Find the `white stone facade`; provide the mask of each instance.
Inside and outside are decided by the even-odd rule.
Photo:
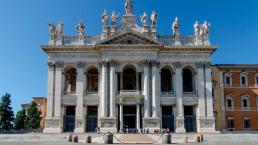
[[[77,133],[81,133],[89,131],[98,126],[102,132],[114,132],[121,131],[123,128],[130,127],[139,129],[144,128],[152,132],[157,129],[171,127],[172,131],[183,133],[187,131],[208,132],[215,132],[215,123],[213,113],[211,70],[210,62],[212,53],[216,50],[217,46],[210,45],[210,43],[204,42],[209,38],[207,33],[196,36],[181,36],[178,32],[176,36],[161,36],[157,35],[156,30],[157,24],[154,16],[152,19],[152,23],[149,31],[145,21],[142,28],[136,24],[136,17],[132,13],[128,13],[122,16],[122,26],[116,26],[117,22],[112,22],[111,27],[106,23],[107,13],[103,13],[102,18],[103,30],[101,36],[89,36],[84,33],[84,24],[80,23],[77,36],[66,36],[62,34],[62,26],[55,27],[52,23],[50,26],[50,38],[49,45],[43,45],[41,46],[48,56],[48,94],[46,123],[44,133],[59,133],[65,131],[73,131]],[[171,122],[164,121],[166,118],[164,112],[171,112],[167,115]],[[94,124],[94,116],[98,125]],[[188,111],[189,107],[193,109],[189,112]],[[198,44],[195,42],[198,36]],[[95,112],[91,109],[96,107]]]

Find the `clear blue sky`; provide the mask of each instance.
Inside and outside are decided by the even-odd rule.
[[[101,16],[103,9],[107,9],[110,14],[112,10],[119,12],[121,17],[124,12],[124,0],[0,0],[0,67],[0,93],[1,97],[6,91],[12,94],[12,105],[15,112],[21,108],[19,104],[30,102],[33,96],[46,96],[47,92],[47,56],[40,48],[40,44],[48,44],[48,22],[53,21],[56,23],[63,20],[65,27],[64,34],[76,34],[75,26],[81,19],[86,23],[86,34],[99,34],[101,30]],[[213,56],[213,64],[218,63],[258,63],[258,1],[256,0],[134,0],[134,14],[139,17],[145,11],[150,15],[152,10],[158,11],[158,32],[161,34],[171,34],[171,23],[177,15],[181,21],[181,32],[186,35],[193,34],[193,23],[197,20],[201,22],[205,20],[211,21],[212,25],[211,30],[211,37],[213,44],[219,44],[219,49]]]

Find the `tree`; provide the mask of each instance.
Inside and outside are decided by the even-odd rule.
[[[25,110],[21,110],[19,111],[18,111],[16,115],[15,122],[14,121],[15,125],[15,128],[18,129],[25,129],[25,119],[26,115],[25,114]]]
[[[5,130],[9,130],[13,128],[14,115],[12,110],[10,96],[11,98],[11,95],[7,93],[1,98],[0,107],[0,127]]]
[[[27,114],[25,118],[25,128],[28,129],[36,129],[40,127],[40,114],[41,114],[39,110],[38,111],[37,102],[36,104],[33,100],[32,103],[28,110],[27,109]]]

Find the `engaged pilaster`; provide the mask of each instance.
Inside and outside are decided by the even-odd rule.
[[[103,60],[101,63],[102,67],[101,73],[102,77],[101,86],[102,91],[101,92],[101,116],[103,117],[107,117],[107,110],[108,112],[107,105],[107,68],[108,62],[107,60]]]
[[[150,61],[146,60],[144,62],[144,75],[143,73],[144,77],[144,117],[150,117],[150,112],[149,108],[150,110],[149,97],[149,67]]]
[[[85,131],[84,127],[85,129],[84,123],[85,125],[85,120],[83,114],[83,96],[84,88],[83,90],[84,84],[84,72],[85,64],[82,62],[81,62],[77,64],[77,69],[76,86],[77,101],[76,110],[76,127],[74,131],[76,133],[84,133]]]
[[[115,111],[116,113],[115,109],[116,105],[115,92],[116,91],[115,88],[116,88],[115,85],[116,87],[115,80],[115,68],[116,62],[114,60],[110,60],[110,117],[115,117]]]
[[[160,97],[158,85],[159,83],[158,84],[159,77],[158,79],[159,75],[158,68],[159,62],[155,61],[150,62],[152,63],[152,117],[159,117],[160,101],[159,97]]]
[[[176,111],[177,109],[176,126],[176,132],[178,133],[182,133],[186,132],[184,125],[184,119],[183,106],[182,95],[183,91],[182,84],[182,70],[183,64],[179,63],[175,63],[174,65],[175,67],[176,83],[177,83],[176,86],[176,97],[177,107]]]

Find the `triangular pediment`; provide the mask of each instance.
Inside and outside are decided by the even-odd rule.
[[[115,44],[120,45],[118,44],[125,45],[159,45],[159,42],[146,36],[141,33],[132,31],[126,31],[121,33],[115,34],[112,36],[106,39],[102,40],[99,44]]]

